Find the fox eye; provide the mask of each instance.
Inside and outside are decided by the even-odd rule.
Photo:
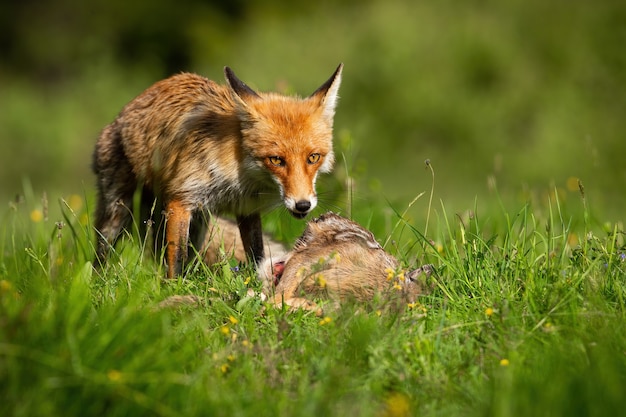
[[[311,164],[315,164],[320,161],[321,155],[318,153],[313,153],[308,156],[308,163]]]
[[[285,165],[285,163],[284,159],[278,156],[271,156],[267,158],[272,165],[280,167]]]

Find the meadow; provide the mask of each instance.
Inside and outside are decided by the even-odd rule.
[[[146,244],[135,234],[127,236],[103,272],[92,269],[93,238],[87,201],[76,195],[59,202],[60,208],[42,210],[28,197],[13,203],[1,221],[0,295],[0,414],[8,416],[49,415],[151,415],[280,416],[356,415],[360,416],[459,415],[475,416],[562,415],[577,416],[624,415],[626,376],[626,259],[623,224],[593,223],[581,183],[582,218],[567,217],[556,194],[538,206],[527,204],[512,212],[500,207],[458,215],[448,214],[443,203],[431,202],[428,193],[420,193],[412,203],[424,205],[432,218],[428,228],[406,218],[407,207],[395,209],[382,200],[365,208],[354,205],[352,216],[370,229],[407,268],[430,262],[436,269],[429,282],[434,289],[414,303],[393,307],[381,297],[369,303],[347,302],[337,309],[326,308],[322,318],[310,312],[277,309],[248,294],[260,288],[251,268],[226,261],[213,270],[199,264],[182,279],[164,281],[164,268],[141,250]],[[277,209],[265,222],[272,233],[295,236],[304,225],[295,223],[291,231],[284,228],[287,213]],[[195,305],[161,305],[171,295],[194,295],[201,301]]]
[[[74,0],[47,2],[6,2],[0,6],[0,249],[0,416],[62,415],[369,416],[626,416],[626,247],[623,218],[626,201],[626,117],[625,3],[613,0],[558,2],[511,0],[417,2],[413,0],[214,2],[195,0],[95,0],[78,5]],[[126,236],[104,271],[93,270],[94,240],[92,221],[95,184],[89,165],[97,135],[127,102],[155,81],[181,71],[193,71],[222,83],[224,64],[256,90],[306,95],[327,78],[341,61],[345,66],[335,124],[336,167],[332,174],[319,178],[320,204],[314,215],[333,209],[367,227],[408,268],[432,263],[431,292],[397,309],[381,298],[367,304],[350,302],[319,317],[309,312],[277,310],[248,294],[261,288],[252,269],[228,260],[214,270],[198,264],[185,278],[166,282],[164,268],[143,249],[150,244],[134,232]],[[265,231],[290,246],[305,226],[278,208],[264,218]],[[162,307],[164,299],[193,294],[200,304]]]

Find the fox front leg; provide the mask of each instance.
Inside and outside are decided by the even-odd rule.
[[[166,204],[166,211],[167,215],[166,224],[166,238],[167,246],[166,250],[167,270],[167,278],[174,278],[178,275],[182,274],[183,265],[187,257],[187,246],[189,238],[189,232],[192,215],[191,210],[184,205],[180,200],[172,200]]]
[[[243,245],[248,258],[254,261],[257,265],[264,259],[264,252],[261,217],[259,213],[254,213],[247,215],[241,215],[237,216],[237,221]]]

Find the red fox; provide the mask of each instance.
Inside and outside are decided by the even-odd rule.
[[[308,222],[305,230],[300,238],[296,241],[293,251],[277,256],[269,257],[258,266],[258,274],[264,285],[263,293],[270,298],[271,302],[279,306],[284,304],[292,308],[319,309],[311,298],[327,298],[337,303],[342,300],[353,299],[360,301],[371,301],[376,293],[398,296],[403,301],[414,302],[418,295],[429,291],[424,278],[431,275],[432,267],[428,264],[412,271],[402,271],[397,259],[385,251],[376,240],[372,233],[358,224],[334,213],[328,212]]]
[[[165,233],[167,276],[171,278],[181,273],[187,257],[189,240],[194,245],[201,243],[194,239],[203,236],[201,229],[208,215],[230,212],[235,215],[245,251],[250,259],[258,262],[264,257],[260,214],[281,202],[297,218],[304,218],[317,204],[315,184],[318,173],[328,173],[333,167],[332,129],[343,65],[340,64],[331,77],[307,98],[290,97],[274,93],[257,93],[238,78],[230,68],[224,68],[227,85],[223,86],[198,75],[182,73],[156,83],[126,105],[114,121],[103,129],[94,150],[93,169],[97,177],[98,193],[94,226],[97,232],[96,265],[103,265],[110,247],[114,245],[123,230],[131,224],[131,208],[135,191],[141,189],[149,196],[154,194],[164,207],[166,219]]]

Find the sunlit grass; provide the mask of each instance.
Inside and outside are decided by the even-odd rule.
[[[402,220],[391,241],[408,267],[427,262],[435,265],[434,292],[398,309],[389,310],[381,299],[364,306],[352,302],[320,318],[307,311],[288,312],[265,305],[248,291],[261,289],[249,268],[196,269],[190,277],[164,282],[163,271],[154,260],[139,253],[136,237],[128,236],[103,272],[95,272],[90,263],[93,253],[91,228],[82,219],[88,205],[82,198],[70,195],[60,200],[59,209],[48,207],[48,220],[32,216],[33,210],[43,210],[41,198],[13,202],[0,227],[3,238],[0,259],[0,384],[2,415],[356,415],[368,416],[441,415],[617,415],[624,405],[622,388],[626,382],[626,335],[623,329],[626,298],[626,250],[622,224],[607,226],[565,218],[556,200],[537,211],[527,205],[512,213],[495,210],[457,217],[433,208],[433,221],[425,237],[425,227]],[[379,240],[384,241],[387,221],[366,216]],[[172,295],[188,297],[189,302],[161,304]],[[353,207],[356,220],[364,213]],[[380,202],[378,213],[388,212]]]

